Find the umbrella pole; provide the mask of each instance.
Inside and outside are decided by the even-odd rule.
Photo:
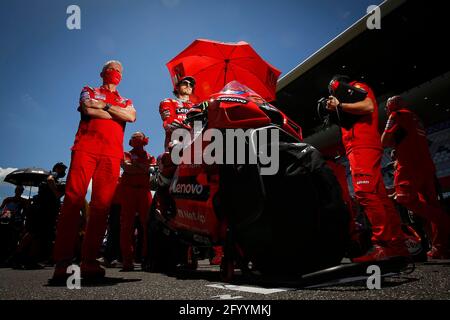
[[[228,67],[228,65],[230,61],[229,59],[225,59],[224,62],[225,62],[224,75],[224,84],[223,84],[225,87],[226,83],[226,79]]]
[[[29,200],[31,196],[31,190],[32,186],[30,186],[29,193]]]

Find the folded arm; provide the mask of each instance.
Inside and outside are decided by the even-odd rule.
[[[89,99],[82,101],[81,108],[82,112],[92,118],[103,119],[113,119],[121,121],[130,122],[134,122],[136,119],[136,111],[132,104],[128,105],[124,108],[110,104],[110,108],[106,111],[102,109],[107,105],[104,101],[93,99]]]

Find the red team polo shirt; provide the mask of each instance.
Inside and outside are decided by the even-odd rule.
[[[435,171],[434,164],[429,151],[427,138],[426,137],[426,132],[423,125],[417,116],[409,110],[405,109],[403,109],[392,112],[386,126],[385,132],[394,134],[395,140],[395,146],[398,162],[398,166],[408,168],[410,173],[418,174],[426,172],[428,174],[429,170]],[[416,169],[420,167],[420,171]]]
[[[95,88],[85,86],[82,90],[80,96],[80,105],[78,109],[81,114],[81,118],[72,150],[77,151],[82,151],[117,158],[123,158],[123,139],[125,126],[125,122],[112,119],[92,119],[81,113],[81,104],[83,100],[92,99],[101,100],[107,103],[124,108],[132,104],[132,100],[121,97],[118,91],[112,92],[103,87]]]
[[[344,144],[347,155],[354,149],[361,148],[370,148],[382,150],[381,143],[381,138],[378,127],[378,106],[373,92],[367,84],[356,82],[352,82],[351,85],[364,90],[368,93],[367,97],[371,99],[375,108],[372,113],[366,115],[362,115],[356,123],[349,129],[341,128],[343,144]]]
[[[149,174],[128,174],[124,172],[121,178],[121,184],[129,186],[134,187],[150,188]],[[156,165],[156,159],[145,151],[141,152],[137,152],[133,150],[124,153],[124,159],[137,163],[152,165]]]

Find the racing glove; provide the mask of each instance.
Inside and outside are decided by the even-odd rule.
[[[175,120],[166,126],[166,130],[171,131],[173,131],[180,128],[186,128],[186,126],[177,119],[175,119]]]
[[[195,118],[198,115],[205,112],[209,104],[208,101],[205,101],[200,104],[194,105],[188,112],[186,116],[187,116],[187,119]]]

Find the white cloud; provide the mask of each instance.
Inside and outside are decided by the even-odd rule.
[[[4,182],[4,178],[10,173],[15,170],[17,170],[17,168],[1,168],[0,166],[0,184],[6,184],[11,185],[8,183]]]

